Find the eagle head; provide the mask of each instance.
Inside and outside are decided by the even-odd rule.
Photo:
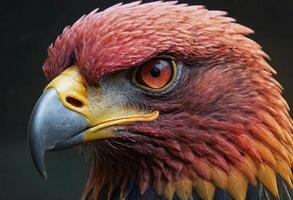
[[[33,110],[29,126],[29,140],[32,156],[41,174],[46,177],[44,158],[44,152],[67,148],[77,145],[81,146],[90,160],[90,175],[83,194],[83,199],[169,199],[202,199],[206,200],[231,198],[237,200],[267,198],[292,199],[293,135],[292,120],[288,112],[288,105],[281,95],[282,87],[272,76],[276,71],[265,61],[268,57],[257,43],[246,37],[252,30],[236,23],[233,18],[226,17],[226,13],[221,11],[210,11],[201,6],[190,6],[173,2],[155,2],[143,4],[136,2],[128,4],[119,4],[100,12],[96,10],[81,18],[71,26],[65,28],[63,32],[48,49],[48,57],[43,66],[44,73],[50,81]]]

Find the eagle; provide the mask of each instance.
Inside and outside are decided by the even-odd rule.
[[[29,145],[33,160],[41,175],[47,179],[44,157],[46,152],[78,146],[82,148],[90,163],[89,177],[81,199],[116,200],[233,200],[293,200],[293,125],[289,112],[289,106],[282,96],[282,87],[273,77],[276,72],[268,63],[269,57],[256,42],[246,37],[254,32],[250,29],[237,23],[223,11],[209,10],[203,6],[182,4],[174,1],[143,3],[139,1],[131,3],[115,5],[101,12],[95,10],[79,19],[71,26],[66,27],[48,49],[48,56],[43,65],[43,71],[49,82],[35,106],[32,112],[28,130]]]

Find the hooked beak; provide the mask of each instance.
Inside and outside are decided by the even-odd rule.
[[[41,175],[45,178],[47,178],[44,159],[44,155],[45,151],[50,150],[56,150],[65,148],[79,143],[83,141],[84,134],[81,132],[88,127],[88,122],[85,117],[81,115],[66,108],[61,102],[55,89],[48,89],[40,98],[36,104],[32,112],[28,130],[29,134],[29,143],[32,156],[35,164]]]
[[[87,85],[85,81],[78,71],[76,66],[71,66],[49,83],[33,109],[29,123],[28,132],[28,140],[31,153],[34,162],[38,170],[43,177],[47,180],[47,176],[44,157],[46,151],[53,151],[60,150],[71,147],[75,145],[95,140],[118,137],[110,127],[141,121],[152,121],[158,118],[159,111],[146,112],[117,107],[107,108],[103,106],[97,108],[94,103],[89,101],[87,89]],[[102,95],[100,91],[97,95]]]

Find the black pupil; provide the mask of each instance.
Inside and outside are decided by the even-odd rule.
[[[151,72],[150,72],[153,77],[159,77],[160,75],[160,69],[158,67],[154,66],[151,70]]]

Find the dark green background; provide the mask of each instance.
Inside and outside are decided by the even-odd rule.
[[[14,0],[1,0],[0,5],[0,72],[1,76],[0,95],[1,110],[0,121],[1,132],[0,145],[0,199],[79,199],[87,176],[87,166],[85,160],[74,150],[52,153],[47,156],[47,166],[49,178],[48,183],[41,179],[31,161],[26,139],[26,131],[30,113],[35,103],[47,82],[42,74],[41,65],[46,56],[46,48],[62,31],[64,26],[71,24],[81,16],[98,7],[103,9],[120,1],[76,0],[56,0],[38,1],[24,0],[18,2]],[[201,0],[192,0],[190,4],[204,4],[211,9],[226,10],[241,23],[250,27],[257,32],[251,37],[259,42],[271,57],[271,63],[278,72],[277,80],[281,82],[285,89],[284,95],[291,106],[293,102],[293,65],[293,47],[293,0],[211,0],[207,1]]]

